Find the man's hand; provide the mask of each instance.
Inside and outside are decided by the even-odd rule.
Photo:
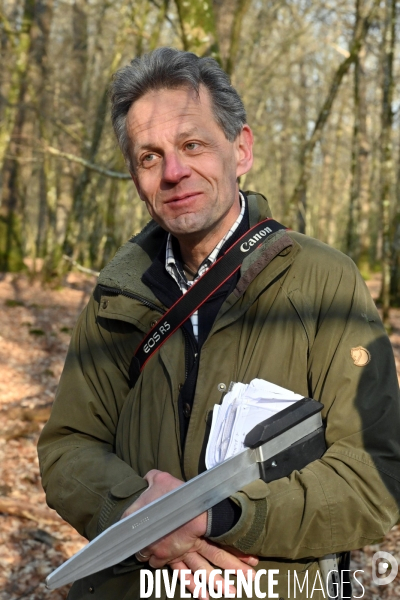
[[[207,527],[207,512],[202,514],[141,551],[141,555],[138,555],[138,559],[142,561],[141,556],[150,557],[151,555],[150,565],[155,568],[160,568],[171,561],[180,558],[187,552],[191,550],[196,550],[196,546],[204,535]],[[182,485],[184,483],[168,473],[156,470],[151,470],[144,476],[149,486],[133,504],[125,511],[122,517],[126,517],[160,497]]]
[[[180,580],[182,570],[190,570],[191,574],[186,576],[186,588],[193,594],[196,588],[196,583],[194,577],[194,573],[199,570],[205,571],[207,585],[210,585],[210,577],[211,573],[216,567],[222,570],[229,569],[236,572],[243,571],[246,578],[249,571],[253,582],[255,577],[255,571],[250,567],[258,565],[258,558],[254,556],[244,554],[234,549],[225,550],[216,544],[203,539],[197,548],[197,551],[190,551],[182,558],[168,563],[171,569],[178,570]],[[225,580],[221,575],[217,574],[213,579],[213,590],[218,593],[218,582],[221,582],[221,590],[223,596],[227,595],[227,591],[225,587]],[[236,588],[230,585],[229,592],[232,598],[236,595]],[[203,598],[209,599],[208,593]]]
[[[245,555],[233,549],[225,550],[203,538],[207,527],[207,513],[204,513],[140,551],[136,556],[140,562],[148,562],[152,568],[161,568],[167,564],[173,569],[181,570],[188,569],[193,573],[197,570],[202,569],[206,571],[208,582],[210,573],[214,568],[242,570],[247,574],[249,567],[258,565],[258,559],[254,556]],[[184,483],[164,471],[151,470],[144,477],[150,486],[141,495],[123,514],[123,518],[135,512],[149,503],[182,485]],[[194,592],[195,584],[193,575],[188,578],[190,582],[187,586],[190,592]],[[223,581],[222,577],[216,576],[215,582],[219,580]],[[251,569],[253,578],[256,573]],[[232,587],[230,592],[236,592]]]

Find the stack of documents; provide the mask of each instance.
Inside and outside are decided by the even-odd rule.
[[[261,379],[254,379],[249,384],[237,383],[231,384],[230,389],[224,398],[222,404],[214,406],[211,430],[206,452],[206,468],[210,468],[245,449],[244,442],[246,435],[258,424],[299,400],[303,398],[303,396],[274,384]]]

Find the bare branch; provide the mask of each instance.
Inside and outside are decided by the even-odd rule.
[[[63,152],[57,149],[50,146],[44,147],[44,151],[52,155],[68,160],[68,161],[77,163],[89,169],[111,178],[118,179],[127,180],[131,179],[130,174],[113,171],[90,162],[82,158],[72,154]]]
[[[81,265],[76,261],[67,255],[63,254],[62,258],[67,261],[69,262],[76,268],[80,271],[84,273],[98,277],[100,273],[100,272],[84,267]]]
[[[332,42],[329,42],[329,46],[330,46],[340,54],[346,58],[347,58],[350,56],[350,52],[337,44]]]

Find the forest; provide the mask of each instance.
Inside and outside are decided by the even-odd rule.
[[[108,91],[113,73],[132,59],[163,44],[214,57],[225,68],[245,102],[249,123],[255,132],[255,166],[241,182],[241,188],[258,190],[268,197],[275,217],[288,226],[322,240],[350,255],[366,278],[376,271],[383,273],[380,300],[386,322],[390,305],[400,303],[400,149],[398,1],[394,0],[262,0],[24,0],[0,0],[0,192],[0,272],[25,270],[48,281],[57,280],[76,262],[82,267],[97,271],[113,256],[117,248],[148,221],[146,210],[137,195],[114,138],[109,118]]]

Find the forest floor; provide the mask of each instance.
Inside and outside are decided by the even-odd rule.
[[[0,482],[0,600],[60,600],[66,598],[68,586],[52,592],[45,589],[44,580],[51,571],[83,547],[86,541],[46,505],[40,481],[36,450],[38,436],[47,418],[61,372],[72,328],[78,315],[85,305],[95,281],[93,277],[70,273],[61,289],[44,288],[22,275],[0,274],[0,401],[0,460],[2,475]],[[371,579],[371,557],[378,549],[390,552],[400,562],[400,526],[396,526],[381,543],[352,553],[352,568],[365,571],[359,579],[365,588],[364,596],[361,587],[355,585],[354,594],[367,600],[400,598],[400,575],[388,586],[375,586]],[[399,378],[400,374],[400,310],[396,309],[391,314],[393,332],[391,336]],[[374,298],[379,290],[379,277],[375,276],[368,284]]]

